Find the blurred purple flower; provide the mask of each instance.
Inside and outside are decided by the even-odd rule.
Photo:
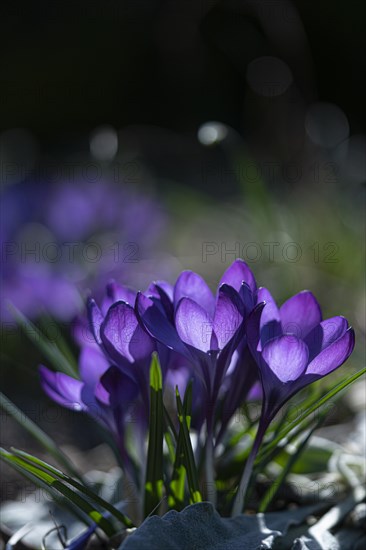
[[[3,319],[10,319],[5,302],[10,301],[27,316],[34,318],[46,311],[59,320],[70,320],[83,308],[85,292],[92,291],[94,296],[101,296],[106,280],[118,276],[127,280],[135,275],[137,263],[151,255],[151,250],[161,234],[166,222],[166,216],[153,198],[135,190],[106,182],[87,183],[82,181],[76,183],[62,182],[48,186],[27,181],[4,189],[1,198],[2,225],[0,234],[2,252],[1,303],[0,308]]]

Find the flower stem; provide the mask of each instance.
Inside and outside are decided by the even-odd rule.
[[[232,517],[241,514],[244,504],[245,498],[249,483],[252,472],[254,461],[258,451],[263,439],[265,432],[268,426],[268,422],[263,420],[263,415],[259,422],[259,423],[255,439],[249,455],[247,460],[245,466],[234,502],[232,510]]]
[[[207,437],[205,453],[205,471],[206,493],[206,499],[214,505],[212,506],[216,506],[216,488],[214,476],[214,453],[213,430],[213,419],[211,414],[207,419]]]
[[[208,435],[208,438],[206,448],[206,460],[205,464],[206,480],[206,495],[209,502],[216,506],[216,489],[214,477],[214,449],[212,436]]]

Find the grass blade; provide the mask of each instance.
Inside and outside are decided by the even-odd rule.
[[[266,445],[263,446],[263,450],[257,454],[256,463],[261,462],[269,452],[273,450],[284,437],[302,423],[308,416],[327,403],[331,399],[347,388],[351,384],[366,373],[366,367],[365,367],[350,377],[342,381],[329,391],[321,398],[316,400],[302,413],[292,422],[282,430],[281,430],[279,434]]]
[[[86,485],[75,480],[58,469],[36,457],[18,449],[12,449],[13,454],[32,464],[41,468],[45,471],[75,488],[96,504],[107,511],[128,528],[134,527],[134,525],[128,517],[123,514],[111,504],[100,497],[93,491],[86,486]]]
[[[48,453],[56,460],[65,467],[66,470],[74,477],[81,480],[81,477],[69,459],[59,448],[50,436],[49,436],[11,401],[5,395],[0,392],[0,407],[20,424],[29,434],[33,436]]]
[[[163,487],[163,424],[164,420],[162,388],[162,374],[157,354],[153,353],[150,369],[150,408],[149,431],[148,451],[145,488],[144,511],[145,517],[157,508],[162,499]]]
[[[184,436],[183,431],[181,428],[176,438],[177,442],[175,454],[175,458],[172,479],[170,485],[170,492],[168,501],[170,508],[174,508],[178,510],[182,509],[184,505],[184,494],[186,474],[186,469],[184,465]],[[191,395],[191,391],[186,390],[183,403],[183,408],[184,414],[187,419],[188,429],[190,428],[190,413],[191,403],[189,398]]]
[[[258,511],[261,512],[265,512],[272,501],[285,481],[288,475],[299,458],[300,456],[314,432],[323,422],[325,418],[326,414],[323,414],[322,418],[310,429],[308,433],[299,444],[296,450],[289,458],[287,462],[282,469],[279,475],[277,476],[275,484],[270,486],[261,501]]]
[[[182,431],[185,468],[186,468],[191,502],[193,503],[202,502],[202,497],[199,488],[197,469],[195,463],[193,451],[189,434],[189,430],[191,418],[192,388],[191,382],[187,387],[185,396],[186,402],[186,409],[184,409],[179,392],[178,387],[176,387],[176,395],[178,415],[180,424],[180,433]]]
[[[175,449],[173,441],[173,437],[170,430],[169,431],[169,427],[165,424],[164,429],[164,436],[166,444],[167,445],[169,458],[171,463],[174,464],[175,458]]]
[[[72,377],[79,377],[77,368],[73,361],[73,364],[67,359],[56,345],[56,344],[48,340],[42,332],[28,319],[13,305],[9,303],[9,308],[13,316],[22,330],[30,340],[41,352],[53,366],[55,370],[60,371]]]
[[[95,523],[81,510],[71,502],[61,495],[55,490],[44,482],[17,464],[10,460],[0,447],[0,458],[12,468],[37,487],[38,487],[51,496],[52,500],[65,510],[70,512],[78,519],[89,526]]]
[[[71,503],[78,508],[104,531],[106,535],[110,537],[114,535],[116,531],[110,521],[103,516],[100,511],[95,508],[86,500],[75,491],[71,489],[64,482],[33,464],[31,464],[19,457],[0,448],[0,457],[9,464],[17,468],[23,475],[26,473],[30,474],[48,488],[51,489],[51,493],[55,491],[65,497]]]
[[[70,347],[69,344],[63,335],[62,330],[59,326],[56,320],[55,320],[47,313],[44,311],[40,320],[40,329],[43,330],[43,327],[49,325],[58,327],[57,336],[57,346],[62,354],[70,364],[75,373],[78,373],[78,364],[73,352]],[[46,331],[43,332],[46,334]]]

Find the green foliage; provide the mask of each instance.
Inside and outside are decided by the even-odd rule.
[[[108,536],[113,536],[116,530],[111,522],[103,516],[102,510],[90,503],[90,492],[87,499],[83,497],[79,491],[73,490],[68,479],[63,477],[62,473],[48,465],[44,468],[42,461],[26,454],[22,456],[17,452],[10,453],[0,448],[0,458],[36,484],[47,491],[51,496],[64,497],[70,505],[72,510],[78,509],[78,516],[84,519],[86,524],[96,523]]]
[[[178,387],[176,389],[176,394],[177,408],[180,426],[179,434],[182,434],[182,449],[179,449],[182,454],[178,459],[182,461],[179,465],[179,474],[182,475],[181,471],[187,471],[188,484],[190,496],[190,502],[193,503],[201,502],[202,498],[199,487],[198,475],[193,453],[191,441],[189,433],[191,419],[192,385],[188,383],[185,396],[185,407],[182,403],[179,392]],[[179,477],[180,481],[180,486],[182,485],[182,481]],[[184,463],[184,470],[181,468]]]
[[[150,405],[149,434],[147,464],[145,486],[144,512],[145,517],[155,511],[161,502],[163,495],[163,420],[164,416],[162,389],[162,374],[157,354],[153,353],[150,369]]]
[[[262,463],[268,460],[268,457],[274,449],[279,449],[278,444],[289,434],[293,432],[297,435],[307,428],[306,420],[314,413],[319,414],[322,408],[340,393],[347,388],[359,378],[366,373],[366,367],[351,376],[346,378],[341,382],[327,392],[325,395],[309,404],[294,421],[290,422],[284,427],[279,432],[268,444],[263,446],[262,451],[259,452],[257,456],[256,463]]]
[[[188,383],[183,400],[176,387],[176,412],[166,408],[163,401],[163,378],[158,356],[154,352],[150,367],[150,410],[148,446],[145,479],[140,495],[143,502],[143,518],[168,508],[180,511],[188,504],[202,502],[200,470],[196,465],[204,459],[202,443],[198,442],[193,449],[191,436],[192,394],[192,383]],[[4,412],[13,417],[66,472],[59,469],[27,453],[16,449],[0,451],[0,458],[35,484],[47,491],[61,506],[65,506],[88,525],[95,523],[109,537],[126,528],[133,528],[133,522],[114,506],[90,489],[72,463],[51,438],[6,397],[0,394],[0,405]],[[308,389],[301,404],[301,411],[294,417],[290,408],[267,429],[266,436],[254,461],[252,484],[258,473],[268,473],[268,466],[274,462],[281,470],[273,487],[268,490],[257,505],[259,511],[265,512],[291,473],[295,472],[306,474],[325,467],[331,456],[331,452],[315,450],[308,446],[311,436],[329,412],[329,404],[336,401],[346,389],[366,372],[366,368],[342,380],[322,394],[321,386]],[[247,460],[256,431],[256,423],[247,412],[244,424],[235,434],[230,428],[223,438],[224,449],[214,462],[216,476],[215,483],[221,497],[221,508],[228,510],[235,492],[243,465]],[[72,376],[77,376],[77,369],[65,342],[61,347],[49,342],[20,312],[14,310],[14,315],[29,337],[56,369]],[[288,452],[288,443],[292,444],[293,453]],[[164,438],[168,452],[164,454]],[[243,450],[246,437],[249,442]]]

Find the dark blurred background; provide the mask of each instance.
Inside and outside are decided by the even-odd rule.
[[[196,269],[214,287],[225,267],[238,255],[249,262],[260,284],[271,288],[280,301],[306,287],[314,291],[324,307],[324,316],[345,314],[357,330],[357,346],[350,369],[360,365],[364,353],[365,317],[364,275],[365,109],[365,6],[363,2],[284,0],[187,0],[183,1],[127,0],[94,2],[13,2],[2,11],[1,22],[0,125],[1,190],[5,197],[15,192],[16,198],[2,211],[4,239],[19,242],[18,218],[20,202],[28,220],[51,229],[35,206],[53,183],[79,186],[95,168],[120,189],[126,186],[151,197],[164,220],[153,245],[148,241],[150,213],[135,216],[143,234],[136,238],[142,252],[141,260],[116,277],[142,288],[150,279],[163,277],[173,281],[180,269]],[[42,358],[25,338],[2,325],[3,360],[2,383],[5,393],[46,429],[53,432],[55,426],[32,405],[42,397],[36,369]],[[77,441],[79,446],[89,448],[101,440],[89,426],[87,418],[71,422],[69,411],[54,434],[63,444]],[[5,445],[19,444],[15,426],[8,421]],[[268,243],[277,243],[274,257],[270,257]],[[14,282],[5,265],[4,280]],[[89,273],[84,291],[91,285]]]
[[[171,223],[157,249],[177,260],[172,277],[180,267],[196,267],[197,261],[202,271],[202,248],[204,241],[246,242],[254,240],[277,242],[279,232],[287,242],[300,239],[307,247],[345,239],[342,252],[347,273],[354,249],[360,254],[364,193],[366,176],[364,31],[365,7],[363,2],[279,0],[193,0],[185,1],[109,0],[101,2],[14,3],[3,9],[1,38],[0,139],[2,191],[21,184],[48,188],[52,182],[77,184],[80,179],[110,178],[117,184],[151,190],[168,210]],[[157,250],[151,248],[151,255],[157,257]]]
[[[182,1],[128,0],[112,1],[95,2],[43,2],[29,3],[16,1],[2,10],[1,89],[1,128],[25,127],[32,131],[46,150],[65,139],[70,148],[72,136],[80,136],[109,121],[119,128],[132,124],[151,124],[177,132],[194,133],[199,125],[208,120],[220,120],[240,131],[248,125],[243,119],[243,102],[245,94],[245,76],[248,63],[261,55],[281,56],[293,72],[296,84],[306,101],[317,98],[335,103],[345,111],[355,132],[362,131],[365,121],[364,98],[365,94],[364,39],[365,6],[363,2],[315,1],[297,0],[290,2],[272,0],[219,2],[214,0]]]

